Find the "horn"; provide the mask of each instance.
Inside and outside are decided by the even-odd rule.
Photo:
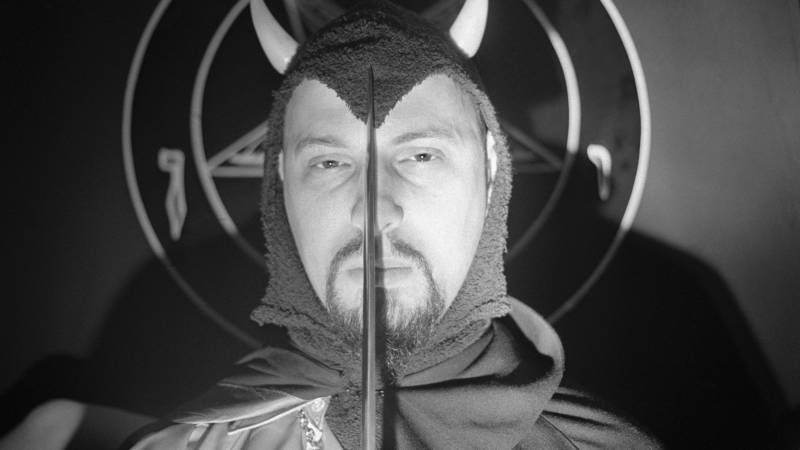
[[[450,29],[449,34],[457,46],[470,58],[474,56],[480,46],[483,36],[485,28],[488,11],[488,0],[466,0],[462,8]]]
[[[285,72],[290,62],[296,53],[298,46],[297,41],[283,29],[263,2],[263,0],[251,0],[250,5],[251,15],[258,38],[263,49],[272,66],[281,74]]]

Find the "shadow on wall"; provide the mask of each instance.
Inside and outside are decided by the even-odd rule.
[[[581,305],[554,325],[564,343],[566,358],[565,382],[595,393],[631,417],[664,442],[670,448],[797,448],[796,436],[789,446],[788,424],[797,425],[797,418],[791,418],[780,402],[776,384],[744,323],[728,288],[714,270],[695,258],[636,233],[627,237],[615,260]]]

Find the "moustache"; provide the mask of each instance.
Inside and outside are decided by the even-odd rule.
[[[388,242],[387,251],[382,247],[378,248],[380,256],[388,256],[405,259],[424,271],[426,275],[430,276],[431,272],[429,265],[423,254],[403,240],[390,236],[386,236],[382,239]],[[336,274],[339,272],[343,264],[348,260],[362,253],[364,245],[362,232],[359,235],[350,240],[340,249],[336,253],[330,265],[328,277],[328,283],[332,284]]]

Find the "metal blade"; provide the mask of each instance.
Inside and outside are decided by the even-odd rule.
[[[362,430],[361,449],[376,449],[376,310],[376,244],[378,240],[376,223],[377,195],[376,154],[374,113],[374,75],[371,65],[368,71],[368,87],[367,148],[367,156],[365,189],[364,198],[364,238],[363,265],[364,269],[363,292],[362,367],[362,387],[361,391],[362,409]]]

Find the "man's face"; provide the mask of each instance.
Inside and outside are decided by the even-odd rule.
[[[482,230],[487,204],[485,137],[475,108],[469,99],[451,79],[442,74],[424,80],[399,101],[376,132],[377,156],[377,226],[381,233],[381,248],[377,262],[379,285],[386,300],[387,323],[390,329],[402,329],[414,323],[433,324],[452,302],[464,281],[474,256]],[[306,80],[296,88],[287,107],[280,169],[284,184],[284,197],[288,218],[301,259],[314,291],[330,311],[360,319],[363,275],[361,242],[365,210],[364,190],[366,171],[366,125],[355,117],[334,91],[316,80]]]

